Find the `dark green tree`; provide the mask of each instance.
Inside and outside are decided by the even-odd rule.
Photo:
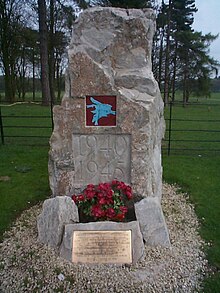
[[[41,74],[42,94],[42,103],[43,105],[47,105],[52,101],[50,88],[49,69],[48,47],[48,35],[47,18],[47,14],[46,1],[44,0],[38,0],[38,6],[39,26],[40,44],[40,48],[41,68]]]
[[[155,53],[153,56],[157,59],[153,61],[155,73],[160,87],[163,91],[165,104],[167,104],[170,98],[175,99],[175,94],[176,84],[180,85],[180,81],[182,83],[183,95],[184,101],[188,100],[190,90],[189,89],[189,82],[191,74],[189,68],[192,63],[190,50],[197,35],[193,32],[192,26],[194,19],[193,15],[197,11],[194,0],[169,0],[169,3],[165,4],[163,0],[157,16],[157,32],[155,38]],[[196,43],[205,41],[200,38],[199,38]]]
[[[61,58],[63,57],[66,45],[67,45],[67,37],[65,37],[65,33],[67,36],[73,22],[75,18],[75,11],[70,5],[70,3],[65,3],[65,1],[50,0],[47,7],[46,5],[46,1],[38,0],[39,14],[39,23],[41,23],[40,13],[40,9],[43,1],[44,3],[44,27],[42,32],[42,26],[39,26],[40,30],[41,46],[41,52],[46,52],[46,45],[47,47],[47,54],[41,54],[41,62],[43,67],[41,69],[42,75],[46,76],[46,71],[48,75],[48,81],[44,79],[44,83],[48,84],[49,88],[46,95],[42,93],[43,97],[47,96],[49,101],[43,102],[46,104],[50,101],[52,104],[55,100],[55,74],[58,80],[57,84],[58,90],[58,94],[60,97],[60,68]],[[45,90],[45,85],[43,85],[43,78],[42,80],[42,91]],[[44,49],[42,50],[42,42],[44,45]],[[42,39],[45,34],[44,40]],[[46,57],[48,59],[46,62]]]
[[[195,0],[174,0],[173,3],[173,16],[172,20],[173,32],[172,31],[173,39],[173,44],[174,52],[172,61],[173,65],[172,87],[171,92],[172,90],[172,101],[175,97],[175,88],[177,69],[177,59],[179,56],[179,61],[181,62],[183,81],[182,80],[183,94],[183,100],[186,100],[189,95],[188,80],[189,82],[189,50],[191,41],[191,37],[193,33],[192,25],[194,21],[194,13],[197,12],[197,8],[195,6]]]
[[[54,0],[50,0],[48,10],[49,11],[48,15],[49,40],[48,39],[49,57],[49,67],[50,85],[51,95],[52,101],[55,101],[55,88],[58,93],[58,99],[60,99],[61,91],[61,82],[62,78],[61,76],[63,72],[62,69],[62,61],[65,57],[65,49],[68,43],[69,38],[71,34],[72,25],[76,17],[74,8],[70,4],[70,0],[69,2]],[[54,83],[56,78],[56,84]]]
[[[140,9],[145,8],[152,7],[152,2],[154,2],[155,1],[145,0],[92,0],[88,1],[82,0],[76,0],[76,1],[81,8],[84,9],[89,7],[90,6],[97,6],[112,7],[129,8],[133,8]]]
[[[25,100],[25,95],[28,89],[30,91],[29,83],[31,80],[31,75],[33,76],[32,81],[33,99],[35,99],[35,70],[36,64],[38,67],[39,54],[37,45],[39,36],[37,31],[30,28],[24,26],[20,28],[20,31],[18,39],[19,41],[18,49],[18,53],[15,66],[16,91],[18,95],[19,100]]]
[[[151,5],[151,1],[143,0],[98,0],[96,1],[94,0],[90,2],[93,5],[108,6],[124,8],[133,8],[140,9],[144,8],[152,6]]]
[[[165,62],[164,69],[165,67],[164,74],[164,104],[167,105],[169,101],[169,95],[170,77],[170,45],[171,39],[170,41],[171,35],[171,21],[173,8],[173,4],[172,0],[169,0],[169,1],[167,9],[167,21],[166,38],[165,57]]]
[[[15,65],[19,50],[18,50],[20,45],[19,34],[21,30],[21,16],[22,16],[18,1],[16,0],[1,0],[0,3],[0,56],[3,70],[4,74],[5,90],[5,95],[6,101],[13,102],[15,101],[16,86],[15,79]]]
[[[158,82],[160,88],[162,88],[163,71],[164,49],[166,31],[167,19],[167,4],[166,6],[163,0],[162,1],[161,6],[157,7],[157,23],[156,21],[157,27],[156,32],[154,36],[153,48],[152,57],[152,66],[154,74]]]
[[[202,95],[207,96],[210,94],[210,87],[211,83],[210,78],[210,73],[218,67],[219,65],[218,61],[215,60],[209,56],[209,47],[211,43],[219,36],[217,35],[208,34],[204,35],[200,32],[191,32],[189,35],[189,33],[185,36],[184,45],[188,42],[187,47],[187,58],[188,63],[187,65],[187,70],[184,61],[185,63],[186,58],[185,57],[186,51],[182,44],[179,50],[180,61],[182,66],[181,65],[180,73],[183,77],[182,81],[183,93],[183,104],[185,105],[189,102],[189,97],[192,92],[198,96]]]
[[[49,82],[50,88],[51,102],[54,103],[55,99],[55,55],[55,50],[54,46],[55,38],[54,39],[55,33],[55,0],[50,0],[49,3],[49,30],[48,34],[49,36],[48,49],[49,59],[48,57],[49,67]]]
[[[189,61],[187,57],[188,55],[187,51],[189,47],[189,42],[186,42],[189,40],[190,36],[193,31],[192,26],[194,19],[194,14],[197,10],[195,6],[195,0],[173,0],[172,3],[171,9],[170,28],[171,32],[170,37],[171,37],[170,44],[171,51],[169,64],[167,64],[170,69],[169,79],[166,75],[165,78],[165,84],[168,84],[166,88],[166,92],[167,102],[170,95],[173,101],[175,97],[176,80],[178,76],[177,67],[178,62],[181,62],[181,67],[184,67],[183,73],[183,95],[187,95],[188,65]],[[184,50],[185,50],[185,54],[179,53]]]

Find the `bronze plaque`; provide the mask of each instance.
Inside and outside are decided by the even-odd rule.
[[[126,231],[74,231],[73,236],[72,259],[73,263],[104,264],[132,264],[131,234],[131,229]]]

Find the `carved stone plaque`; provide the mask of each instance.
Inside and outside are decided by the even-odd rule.
[[[119,264],[128,264],[132,263],[131,233],[131,229],[127,231],[74,231],[73,236],[72,261],[75,263],[102,264],[100,263]]]
[[[118,135],[114,134],[73,134],[73,143],[74,165],[75,173],[73,178],[75,186],[84,186],[91,183],[96,184],[102,182],[107,182],[115,179],[129,183],[130,183],[131,161],[131,135],[127,134],[122,134]]]

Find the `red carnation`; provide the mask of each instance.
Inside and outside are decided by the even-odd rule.
[[[118,185],[119,183],[119,181],[117,180],[113,180],[112,183],[112,185]]]
[[[77,200],[80,201],[84,201],[85,198],[83,194],[79,194],[81,195],[78,195]]]
[[[76,195],[72,195],[72,199],[76,204],[78,202],[77,197]]]
[[[109,208],[106,210],[106,214],[107,218],[113,219],[116,215],[115,210],[113,208]]]
[[[103,205],[107,203],[105,197],[104,199],[103,197],[99,199],[98,202],[100,205]]]
[[[94,205],[91,210],[92,215],[97,218],[101,218],[105,216],[105,211],[102,210],[100,205]]]
[[[130,192],[126,192],[126,195],[128,199],[131,199],[132,197],[132,193]]]
[[[96,195],[95,191],[89,190],[85,190],[85,194],[87,199],[91,200],[93,197],[94,199],[95,193]]]
[[[117,186],[118,189],[123,191],[124,190],[125,190],[127,186],[126,185],[124,182],[119,182]]]
[[[128,210],[129,209],[125,206],[120,206],[120,208],[119,208],[122,213],[126,214]]]
[[[113,198],[106,198],[105,200],[107,205],[113,204],[114,202]]]
[[[103,192],[97,192],[97,198],[100,199],[105,197]]]
[[[88,184],[87,186],[87,190],[94,190],[95,189],[95,185],[93,184]]]
[[[93,184],[88,184],[82,195],[73,195],[72,198],[77,204],[84,214],[94,217],[97,220],[109,220],[122,221],[125,217],[126,213],[128,212],[128,208],[125,205],[125,196],[128,200],[132,198],[132,191],[131,187],[123,182],[116,180],[114,180],[110,183],[101,183],[96,186]]]
[[[106,197],[110,199],[111,197],[112,199],[113,194],[113,190],[111,189],[106,192]]]
[[[116,215],[115,218],[117,220],[121,221],[125,218],[125,214],[124,213],[120,213]]]

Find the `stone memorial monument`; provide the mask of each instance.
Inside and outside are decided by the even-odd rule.
[[[160,203],[162,191],[161,142],[164,133],[165,125],[163,115],[163,104],[158,86],[153,76],[151,62],[152,41],[155,30],[155,13],[150,9],[139,10],[133,9],[105,8],[97,7],[83,11],[74,25],[72,37],[68,50],[69,65],[66,73],[65,92],[61,105],[54,107],[54,130],[50,140],[49,165],[49,179],[53,197],[62,196],[68,196],[82,191],[89,183],[97,184],[101,182],[108,182],[114,179],[130,184],[134,194],[145,198],[134,205],[136,216],[145,244],[170,246],[169,237]],[[66,254],[64,247],[60,249]],[[68,231],[73,228],[67,227]]]

